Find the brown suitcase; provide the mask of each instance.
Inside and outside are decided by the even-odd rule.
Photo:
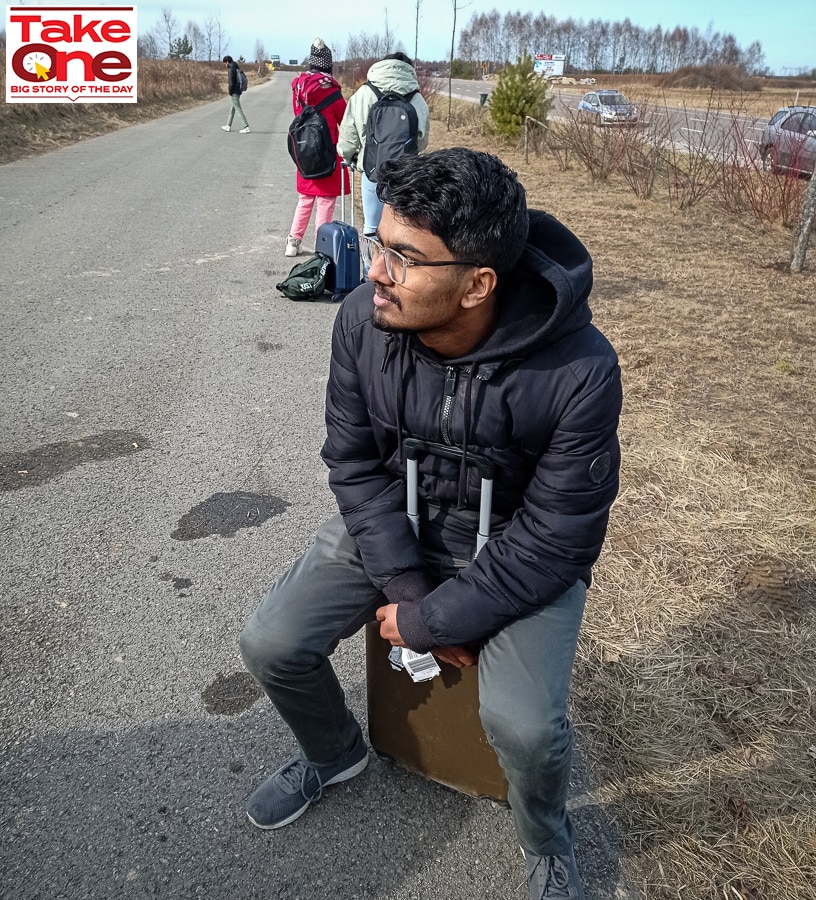
[[[479,716],[478,666],[461,669],[442,663],[440,674],[428,681],[414,682],[406,671],[393,670],[388,658],[391,645],[379,636],[379,623],[370,623],[366,629],[366,666],[369,739],[374,750],[402,767],[474,797],[485,797],[504,802],[507,798],[507,782],[503,771],[482,727]],[[406,438],[403,449],[408,465],[407,491],[409,516],[416,532],[418,528],[418,458],[423,452],[459,459],[462,452],[456,448]],[[482,457],[469,457],[469,462],[479,467],[482,475],[482,492],[477,553],[488,539],[492,493],[492,464]]]

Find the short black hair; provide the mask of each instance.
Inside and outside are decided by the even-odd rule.
[[[399,51],[388,55],[383,58],[385,60],[398,60],[406,63],[413,67],[414,65],[413,60],[409,57],[403,52]]]
[[[222,62],[229,63],[233,63],[233,58],[229,55],[225,55],[222,60]]]
[[[455,146],[420,155],[408,156],[383,162],[377,173],[377,196],[400,218],[439,237],[455,259],[472,260],[493,269],[499,274],[511,271],[523,253],[529,229],[526,193],[516,174],[496,156]]]

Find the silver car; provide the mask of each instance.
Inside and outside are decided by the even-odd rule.
[[[589,121],[599,126],[612,125],[636,125],[639,117],[638,107],[627,99],[620,91],[600,89],[585,94],[578,104],[578,121]]]
[[[777,172],[781,171],[799,174],[812,175],[816,166],[816,106],[790,106],[778,110],[765,127],[760,143],[760,158],[766,171]]]

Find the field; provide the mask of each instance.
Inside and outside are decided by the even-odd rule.
[[[648,105],[667,105],[705,110],[713,99],[714,103],[724,109],[752,116],[768,118],[782,106],[794,104],[816,105],[816,82],[803,80],[763,79],[761,89],[753,90],[726,91],[708,87],[686,88],[661,86],[658,79],[632,75],[622,76],[598,75],[597,85],[589,86],[580,85],[570,86],[558,85],[558,90],[581,96],[587,91],[597,88],[621,90],[634,101]]]
[[[816,384],[816,246],[803,272],[789,273],[790,226],[758,217],[714,191],[682,204],[675,184],[658,173],[649,195],[640,197],[616,171],[597,177],[580,157],[543,140],[530,155],[485,133],[485,109],[456,102],[447,126],[447,99],[436,96],[430,147],[465,145],[499,154],[520,174],[531,206],[548,210],[572,228],[589,248],[595,262],[594,316],[620,354],[624,385],[622,486],[590,598],[574,681],[574,712],[582,744],[597,777],[599,796],[623,829],[626,869],[647,900],[816,900]],[[781,94],[718,96],[723,106],[765,116],[792,97],[787,86]],[[754,172],[767,188],[790,193],[795,207],[807,183]],[[12,159],[23,141],[9,142],[9,107],[0,107],[1,158]],[[34,141],[34,152],[78,136],[51,119],[51,137]],[[199,99],[223,93],[221,71]],[[685,92],[673,99],[680,103],[712,95]],[[153,110],[176,109],[179,101],[163,99]],[[615,82],[633,95],[649,89]]]
[[[791,232],[782,226],[726,211],[717,193],[683,210],[659,176],[650,198],[639,200],[622,177],[593,180],[577,158],[569,165],[544,143],[535,157],[486,138],[465,109],[453,131],[436,130],[432,144],[469,144],[498,153],[520,174],[531,204],[561,217],[587,245],[595,261],[594,314],[620,354],[624,384],[622,491],[612,513],[609,536],[590,596],[574,682],[575,719],[599,780],[600,794],[626,833],[626,861],[633,881],[650,900],[814,900],[816,896],[816,486],[816,280],[813,262],[797,276],[788,269]],[[779,190],[806,186],[777,179]]]

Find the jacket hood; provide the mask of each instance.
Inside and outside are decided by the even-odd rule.
[[[480,377],[489,377],[503,362],[552,343],[563,336],[588,324],[592,317],[588,302],[593,280],[591,257],[581,241],[557,219],[545,212],[529,210],[530,223],[527,244],[520,260],[513,272],[500,277],[498,291],[498,315],[495,329],[487,339],[463,357],[450,363],[477,363]]]
[[[367,80],[371,82],[382,91],[394,91],[404,94],[414,90],[418,90],[419,86],[414,68],[410,65],[401,60],[386,59],[374,63],[367,72]]]

